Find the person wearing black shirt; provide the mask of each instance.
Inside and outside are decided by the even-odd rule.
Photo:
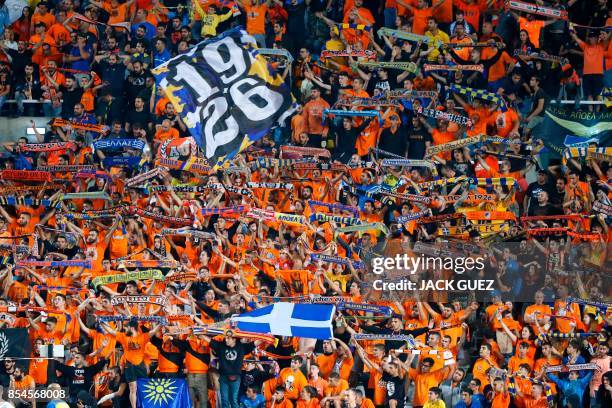
[[[540,169],[538,172],[536,181],[529,184],[524,198],[523,205],[523,211],[526,213],[532,210],[530,209],[537,204],[540,192],[545,191],[549,193],[549,197],[555,194],[554,188],[548,181],[548,174],[546,170]]]
[[[9,56],[12,71],[21,75],[25,72],[25,66],[31,63],[33,54],[32,51],[27,48],[27,42],[23,41],[19,41],[17,45],[17,50],[11,49],[7,49],[3,42],[0,48]]]
[[[359,134],[366,128],[370,121],[369,119],[364,120],[360,126],[356,126],[354,121],[348,117],[342,117],[342,126],[336,126],[332,121],[330,124],[330,129],[335,135],[335,140],[334,159],[345,163],[349,162],[354,154],[357,154],[356,143]]]
[[[245,355],[251,353],[256,346],[252,343],[247,343],[245,339],[240,342],[228,332],[223,342],[210,339],[210,348],[214,353],[218,360],[219,364],[218,370],[220,375],[219,379],[221,404],[222,408],[238,408],[238,396],[241,379],[243,361]]]
[[[261,389],[264,382],[275,377],[275,371],[279,369],[277,361],[272,361],[271,364],[267,365],[268,371],[264,370],[264,366],[257,362],[246,362],[245,370],[242,371],[240,390],[239,395],[243,395],[246,391],[247,387],[252,386]]]
[[[95,56],[94,59],[98,64],[97,68],[100,73],[100,77],[105,85],[105,89],[109,90],[120,105],[122,102],[123,96],[125,89],[125,66],[119,59],[118,55],[114,54],[105,55]]]
[[[145,78],[146,76],[144,71],[142,62],[138,61],[134,61],[132,64],[132,72],[128,76],[126,80],[127,82],[126,91],[127,101],[132,102],[145,88]]]
[[[564,212],[553,205],[549,202],[549,193],[546,191],[540,191],[537,197],[537,204],[529,206],[528,216],[541,216],[558,215],[562,215]]]
[[[408,145],[408,153],[407,157],[410,159],[416,159],[420,160],[424,158],[427,149],[432,143],[432,138],[429,132],[425,129],[417,116],[413,116],[412,119],[412,129],[408,131],[407,137]]]
[[[230,306],[228,302],[224,300],[220,300],[218,306],[217,310],[210,308],[206,303],[201,301],[197,301],[196,304],[199,308],[216,322],[224,321],[232,315],[230,310]]]
[[[391,125],[390,127],[384,128],[379,137],[378,148],[400,156],[405,157],[407,148],[407,142],[405,130],[401,125],[400,118],[396,113],[389,117]]]
[[[366,333],[383,334],[391,334],[395,335],[400,334],[418,336],[429,331],[428,327],[413,329],[415,330],[407,330],[403,329],[403,324],[401,315],[395,315],[391,317],[388,327],[382,327],[375,325],[366,325],[362,326],[362,331]],[[387,353],[391,350],[399,349],[407,343],[405,341],[395,340],[390,340],[385,342],[385,350]],[[366,323],[372,323],[370,321]]]
[[[144,125],[146,124],[148,130],[152,130],[153,126],[152,116],[150,112],[145,109],[145,102],[142,97],[136,97],[133,101],[133,105],[134,109],[128,112],[125,122],[125,131],[129,133],[133,124],[138,123]]]
[[[83,90],[77,86],[77,82],[73,76],[67,76],[65,80],[65,85],[63,89],[61,94],[62,102],[62,107],[61,116],[65,119],[69,119],[74,113],[74,106],[81,101]]]
[[[476,71],[468,75],[467,84],[471,87],[481,89],[486,89],[488,84],[488,71],[499,59],[503,53],[505,45],[498,45],[498,51],[494,56],[488,59],[481,59],[481,50],[477,48],[473,48],[470,54],[470,59],[465,59],[460,56],[451,48],[448,50],[450,54],[459,65],[468,65],[472,64],[477,65],[482,64],[484,68],[483,73]]]
[[[88,392],[93,384],[93,378],[97,373],[101,371],[108,362],[108,360],[104,359],[93,365],[88,367],[85,366],[85,356],[81,353],[77,353],[74,357],[74,366],[68,366],[55,359],[55,369],[60,372],[67,379],[68,383],[70,399],[75,402],[80,391]]]
[[[17,73],[17,78],[15,82],[15,95],[17,106],[17,116],[23,116],[24,112],[24,99],[34,100],[38,100],[41,95],[40,80],[38,72],[39,72],[38,66],[32,63],[28,63],[25,67],[23,72]],[[27,104],[30,111],[34,107],[29,104]]]
[[[545,113],[547,97],[544,91],[540,87],[541,79],[536,76],[532,76],[529,81],[529,88],[531,93],[532,107],[530,112],[523,120],[526,124],[526,130],[528,134],[544,120],[544,113]]]
[[[381,380],[386,384],[387,396],[387,403],[390,408],[400,408],[404,406],[405,394],[405,390],[404,386],[405,382],[404,378],[402,378],[400,368],[400,362],[396,357],[392,362],[383,362],[383,372]]]

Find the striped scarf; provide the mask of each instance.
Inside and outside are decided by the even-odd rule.
[[[287,167],[291,167],[298,163],[304,163],[313,161],[309,158],[299,159],[285,159],[267,158],[261,157],[253,161],[246,164],[253,170],[264,168],[278,167],[280,168]]]
[[[377,33],[379,37],[386,36],[412,42],[420,42],[424,44],[428,44],[432,43],[432,39],[435,47],[438,47],[441,41],[432,37],[401,31],[384,27],[379,29]]]
[[[58,207],[59,201],[54,200],[30,198],[23,197],[7,196],[0,196],[0,204],[7,206],[15,206],[19,205],[26,206],[38,206],[52,208]]]
[[[466,213],[466,218],[469,220],[497,220],[516,221],[516,216],[513,212],[491,211],[470,211]]]
[[[245,205],[236,206],[219,208],[201,208],[201,215],[206,216],[218,215],[222,217],[240,214],[248,211],[250,207]]]
[[[333,215],[321,213],[313,213],[310,217],[310,222],[333,222],[338,224],[351,225],[357,225],[362,224],[361,219],[354,217],[350,217]]]
[[[415,347],[415,343],[413,335],[393,334],[385,334],[363,333],[357,333],[352,337],[358,341],[373,341],[377,340],[390,341],[405,341],[409,344],[410,349]]]
[[[115,306],[120,305],[125,303],[136,304],[150,304],[162,306],[166,306],[167,302],[167,297],[160,295],[117,295],[111,297],[111,305]]]
[[[64,150],[69,149],[74,151],[77,148],[75,143],[71,142],[52,142],[48,143],[29,143],[18,148],[23,152],[46,152]]]
[[[593,204],[592,211],[597,212],[607,215],[605,216],[612,216],[612,206],[601,202],[596,200]]]
[[[304,156],[311,156],[331,158],[331,153],[328,149],[307,147],[295,146],[283,145],[280,149],[280,154],[281,158],[287,158],[286,155],[295,155],[301,158]],[[325,110],[323,113],[323,120],[325,117]]]
[[[340,234],[355,232],[361,233],[367,231],[373,230],[377,230],[381,231],[386,236],[389,232],[387,227],[384,223],[380,222],[376,222],[374,223],[363,223],[361,224],[338,228],[335,230],[334,235],[336,237]]]
[[[439,95],[437,91],[419,91],[403,89],[398,89],[394,90],[390,90],[380,95],[389,98],[412,99],[418,98],[422,98],[437,99]]]
[[[0,173],[0,180],[7,180],[30,181],[35,181],[48,182],[52,181],[51,173],[45,171],[27,170],[2,170]]]
[[[436,109],[428,108],[423,108],[422,106],[418,106],[415,110],[415,112],[426,117],[433,118],[437,120],[441,119],[456,123],[462,126],[472,127],[472,121],[467,117],[456,114],[451,113]]]
[[[28,185],[19,186],[0,187],[0,194],[7,195],[20,192],[29,191],[54,190],[63,190],[65,185],[59,184],[48,184],[46,185],[36,185],[26,186]]]
[[[193,223],[193,219],[189,218],[184,218],[166,215],[150,211],[134,206],[125,207],[125,213],[132,215],[136,215],[163,223],[182,225],[190,225]]]
[[[394,69],[398,70],[407,71],[411,73],[418,73],[418,66],[413,62],[370,62],[358,61],[352,65],[358,65],[376,69],[382,68],[387,69]]]
[[[180,265],[176,260],[162,259],[138,260],[117,258],[111,261],[111,265],[114,267],[137,268],[176,268]]]
[[[194,156],[192,156],[186,161],[181,161],[173,159],[165,158],[161,158],[156,161],[156,166],[162,166],[173,170],[188,171],[193,173],[200,174],[208,175],[212,173],[212,168],[204,160]]]
[[[340,30],[351,29],[366,31],[370,31],[372,28],[372,26],[364,25],[364,24],[344,23],[338,23],[336,24],[335,24]]]
[[[168,319],[164,316],[138,316],[116,315],[94,315],[98,321],[106,323],[111,322],[135,322],[156,323],[164,325],[168,325]]]
[[[27,260],[22,261],[18,261],[14,264],[19,267],[43,267],[47,268],[52,267],[82,267],[87,269],[91,269],[91,260],[75,260],[53,261],[47,261]]]
[[[408,167],[425,167],[429,169],[433,173],[437,174],[436,168],[435,164],[429,161],[425,160],[403,159],[383,159],[381,163],[381,167],[393,167],[397,166]]]
[[[257,188],[268,189],[279,189],[290,190],[290,191],[294,190],[294,186],[293,183],[270,182],[249,182],[245,185],[249,188],[253,189]]]
[[[390,307],[378,305],[361,303],[349,302],[341,302],[337,304],[337,310],[346,310],[359,311],[369,313],[376,313],[381,314],[385,316],[392,316],[392,311]]]
[[[289,51],[285,49],[271,48],[259,48],[253,50],[255,55],[259,54],[264,55],[269,55],[273,56],[282,57],[286,59],[289,64],[291,64],[294,60],[293,56],[292,55]]]
[[[370,59],[375,59],[377,54],[375,50],[323,50],[320,55],[323,58],[346,57],[364,57]]]
[[[399,100],[387,98],[366,98],[349,96],[345,96],[338,99],[338,100],[334,106],[342,106],[365,107],[372,107],[393,106],[398,107],[402,105]]]
[[[463,175],[458,177],[445,178],[437,180],[430,181],[419,183],[418,186],[421,189],[431,189],[440,186],[451,184],[456,184],[461,183],[469,179]]]
[[[151,170],[144,173],[139,174],[136,176],[126,180],[124,185],[128,187],[140,184],[145,181],[154,178],[163,173],[163,169],[159,167],[155,167],[157,168]]]
[[[421,218],[430,216],[431,215],[431,211],[432,210],[428,209],[423,211],[412,213],[408,215],[406,215],[398,216],[396,220],[398,224],[404,224],[410,221],[417,220],[421,219]]]
[[[612,147],[569,147],[564,150],[563,155],[563,161],[565,165],[569,159],[575,158],[590,159],[594,159],[604,161],[608,161],[612,162]]]
[[[562,10],[549,7],[540,6],[535,4],[529,3],[513,0],[506,0],[505,4],[505,8],[507,9],[548,17],[564,20],[568,20],[568,13],[566,10]]]
[[[469,65],[449,65],[429,64],[425,64],[423,67],[424,71],[428,72],[433,71],[476,71],[482,73],[484,69],[483,64]]]
[[[325,122],[325,118],[330,115],[338,116],[363,117],[376,117],[382,120],[380,112],[375,110],[348,110],[328,109],[323,110],[323,122]]]
[[[359,211],[356,207],[335,203],[327,203],[322,201],[310,200],[308,202],[309,207],[314,210],[314,206],[320,206],[325,207],[329,210],[337,209],[343,211],[349,211],[353,213],[355,217],[359,217]]]
[[[215,239],[216,235],[215,234],[198,230],[173,229],[167,228],[163,228],[161,231],[161,235],[176,236],[187,236],[206,240],[211,239]]]
[[[147,269],[121,274],[105,275],[99,276],[95,278],[91,281],[92,285],[97,288],[98,286],[103,285],[117,283],[124,283],[130,281],[155,280],[164,281],[164,276],[160,269]]]
[[[416,202],[425,204],[430,205],[432,200],[431,197],[418,195],[414,194],[407,194],[397,193],[392,191],[381,189],[379,192],[384,195],[398,199],[403,202]]]
[[[81,171],[95,171],[97,167],[94,165],[56,165],[54,166],[41,166],[37,167],[37,171],[54,172],[64,172],[77,173]]]
[[[471,231],[476,231],[482,234],[493,234],[503,232],[507,232],[509,229],[509,225],[505,224],[477,224],[464,227],[445,227],[439,228],[436,232],[438,236],[448,236],[463,235],[467,234]]]
[[[54,118],[51,126],[56,127],[64,127],[69,126],[76,129],[98,133],[102,134],[106,133],[109,129],[107,125],[90,124],[80,123],[72,121],[62,119],[58,118]]]
[[[362,269],[366,266],[362,263],[364,262],[354,260],[347,258],[341,257],[334,255],[330,255],[311,253],[311,260],[337,264],[343,265],[347,265],[352,264],[356,270]]]
[[[598,308],[605,309],[612,308],[612,303],[604,302],[600,302],[592,300],[587,300],[578,298],[568,297],[567,300],[568,303],[574,303],[583,305],[587,305],[594,306]]]
[[[459,195],[448,195],[440,197],[447,203],[455,203],[463,198],[465,203],[475,203],[488,202],[492,202],[496,201],[496,196],[492,194],[470,194],[465,196]]]
[[[187,184],[180,184],[172,186],[160,185],[156,185],[147,187],[148,194],[159,192],[167,192],[172,191],[178,193],[202,193],[210,189],[204,186],[195,186]]]
[[[450,151],[468,146],[482,142],[483,138],[483,135],[479,135],[471,137],[457,140],[456,140],[442,144],[428,147],[426,154],[426,157],[430,157],[439,153],[446,151]]]
[[[548,373],[551,372],[559,372],[563,371],[567,369],[570,371],[593,370],[598,370],[599,366],[594,363],[588,363],[584,364],[580,364],[560,365],[556,365],[547,367],[545,371]]]
[[[102,210],[91,210],[81,213],[64,213],[63,215],[68,219],[88,220],[104,218],[114,218],[117,214],[122,212],[124,207],[120,206],[115,207]]]
[[[105,191],[94,191],[92,192],[82,192],[66,193],[62,195],[61,200],[87,199],[96,200],[94,199],[99,199],[103,200],[110,201],[111,199]]]
[[[420,224],[434,223],[453,220],[466,218],[465,217],[465,213],[454,213],[450,214],[444,214],[427,217],[420,218],[417,222]]]
[[[472,98],[476,98],[495,103],[501,107],[502,111],[508,110],[503,101],[497,94],[491,93],[481,89],[476,89],[452,83],[450,87],[450,91],[464,95],[470,96]]]
[[[479,178],[473,177],[469,179],[471,185],[475,185],[480,187],[493,186],[507,186],[518,187],[518,182],[514,178],[510,177],[485,178]]]

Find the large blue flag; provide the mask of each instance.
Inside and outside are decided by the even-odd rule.
[[[190,399],[188,387],[186,380],[178,378],[141,378],[137,380],[137,404],[138,408],[191,408],[192,404]]]
[[[283,122],[294,110],[294,101],[289,88],[280,75],[271,72],[264,57],[257,52],[255,39],[239,27],[200,43],[190,49],[187,53],[181,54],[154,69],[153,74],[201,149],[210,165],[217,168],[254,142],[260,139],[275,125]]]
[[[261,333],[285,336],[321,339],[328,339],[333,337],[332,321],[335,311],[335,306],[327,304],[299,304],[284,302],[279,302],[268,306],[245,313],[231,319],[240,330]]]

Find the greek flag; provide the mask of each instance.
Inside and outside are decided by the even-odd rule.
[[[321,339],[328,339],[333,337],[332,321],[335,311],[335,305],[319,304],[300,304],[284,302],[280,302],[231,318],[239,330],[285,336]]]

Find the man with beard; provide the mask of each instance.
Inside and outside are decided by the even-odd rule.
[[[104,323],[101,326],[109,335],[115,337],[122,347],[126,361],[125,370],[125,378],[129,386],[129,397],[132,408],[136,408],[137,396],[137,378],[146,378],[148,374],[147,368],[143,362],[145,353],[145,346],[161,327],[158,323],[150,332],[138,333],[138,322],[130,322],[127,326],[125,333],[114,330],[108,324]]]
[[[76,105],[81,100],[83,92],[81,88],[77,86],[77,82],[73,76],[67,76],[65,79],[65,83],[61,93],[62,100],[61,109],[61,114],[62,118],[67,119],[73,114],[74,114]]]
[[[115,231],[118,228],[121,217],[117,215],[114,222],[104,233],[103,239],[100,239],[100,233],[95,229],[90,229],[87,235],[84,239],[86,247],[85,251],[86,259],[90,259],[92,263],[91,271],[94,276],[103,270],[102,266],[102,262],[104,258],[104,254]],[[69,228],[79,233],[84,238],[84,231],[72,223],[71,222],[67,222]]]
[[[145,89],[145,79],[146,75],[141,61],[136,60],[132,64],[132,72],[128,76],[126,80],[127,84],[126,88],[127,98],[128,101],[134,101],[137,96]]]
[[[328,126],[323,125],[323,111],[330,108],[330,106],[325,100],[321,98],[321,91],[319,87],[315,86],[312,90],[310,100],[304,105],[303,112],[311,146],[316,147],[322,147],[321,143],[323,139],[327,134],[329,130]]]
[[[61,372],[63,377],[66,378],[68,384],[70,401],[75,403],[79,392],[84,391],[88,392],[93,383],[93,377],[104,368],[108,361],[109,360],[103,359],[91,366],[85,366],[85,355],[79,351],[73,358],[74,366],[68,366],[55,359],[55,367],[57,371]]]
[[[33,391],[35,388],[35,382],[33,378],[29,375],[25,373],[24,369],[20,367],[15,367],[13,375],[10,376],[10,380],[9,389],[22,391],[31,390]],[[15,402],[17,407],[21,407],[36,406],[34,398],[29,400],[20,398],[17,398],[12,401]]]

